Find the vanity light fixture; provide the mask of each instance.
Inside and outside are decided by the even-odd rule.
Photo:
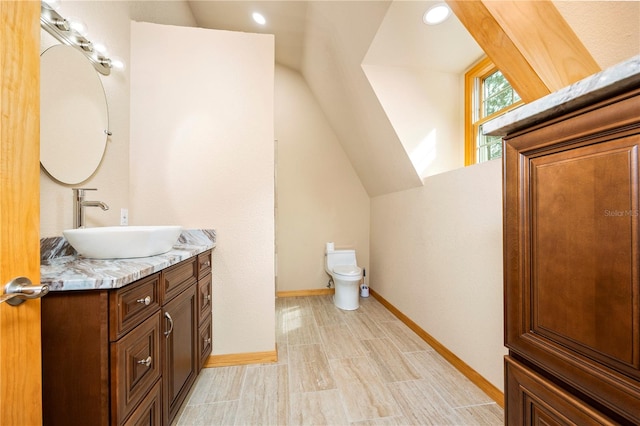
[[[74,47],[84,54],[89,60],[97,71],[104,75],[109,75],[112,68],[119,69],[124,69],[124,61],[113,58],[109,58],[106,47],[101,43],[94,44],[86,37],[87,31],[86,25],[80,21],[71,19],[67,20],[56,11],[60,5],[57,0],[41,1],[41,27],[59,41],[64,44]]]
[[[439,24],[443,22],[450,16],[451,12],[450,8],[444,3],[437,3],[428,9],[423,16],[423,22],[428,25],[435,25]]]

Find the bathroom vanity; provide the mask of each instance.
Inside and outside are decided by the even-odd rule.
[[[506,136],[503,144],[505,341],[510,353],[505,359],[505,423],[511,426],[540,424],[551,425],[640,424],[640,170],[640,60],[639,56],[522,108],[510,117],[506,116],[488,126],[490,134]]]
[[[88,424],[93,425],[168,425],[173,421],[212,349],[212,282],[211,273],[212,249],[215,245],[215,233],[213,241],[185,244],[184,233],[177,246],[168,253],[147,258],[110,260],[72,259],[54,259],[43,264],[43,281],[50,280],[51,292],[42,302],[43,392],[44,425]]]

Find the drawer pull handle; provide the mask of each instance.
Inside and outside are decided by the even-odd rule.
[[[149,367],[152,361],[152,357],[150,356],[149,355],[146,359],[140,360],[137,361],[138,364],[144,365],[147,367]]]
[[[169,330],[166,331],[162,334],[164,334],[167,339],[171,333],[172,333],[174,325],[173,321],[169,313],[165,311],[164,315],[169,321]]]
[[[151,301],[151,297],[149,296],[147,296],[143,299],[139,299],[135,301],[138,303],[143,304],[146,306],[150,305]]]

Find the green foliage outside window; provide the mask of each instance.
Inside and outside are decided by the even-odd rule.
[[[501,71],[497,70],[482,80],[482,89],[483,93],[482,98],[482,109],[481,114],[483,118],[501,111],[521,100],[520,96],[516,93],[504,76]],[[479,126],[479,131],[477,149],[477,161],[482,162],[500,158],[502,157],[502,141],[500,137],[492,136],[484,136],[482,133],[482,126]]]

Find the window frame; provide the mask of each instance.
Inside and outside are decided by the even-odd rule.
[[[483,99],[482,81],[489,76],[499,70],[489,57],[484,57],[468,70],[465,74],[465,112],[464,116],[465,122],[465,166],[478,164],[477,154],[479,129],[484,123],[513,109],[525,103],[520,100],[508,106],[485,117],[475,118],[476,111],[480,111],[479,105],[482,105]]]

